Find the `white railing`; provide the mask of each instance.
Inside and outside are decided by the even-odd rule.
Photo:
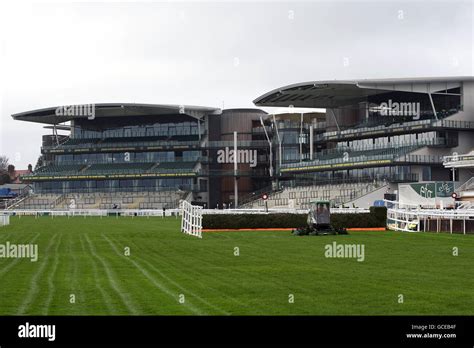
[[[443,160],[443,165],[447,168],[471,167],[474,167],[474,153],[470,152],[472,153],[467,154],[457,155],[445,156]]]
[[[256,208],[252,209],[203,209],[203,215],[222,214],[234,214],[238,215],[243,214],[275,214],[279,213],[296,214],[307,214],[309,211],[309,209],[285,208],[270,208],[267,210],[263,208]],[[361,213],[369,213],[369,209],[361,208],[331,208],[331,213],[335,214],[342,213],[352,214]]]
[[[181,209],[166,209],[165,211],[161,209],[80,209],[58,210],[33,210],[20,209],[16,210],[4,210],[1,214],[13,216],[13,215],[30,216],[42,216],[46,215],[51,216],[115,216],[164,217],[177,216],[181,214]],[[297,214],[307,214],[309,209],[275,208],[269,208],[268,211],[264,209],[202,209],[202,215],[231,214],[239,215],[242,214],[276,214],[280,213]],[[336,214],[346,213],[344,214],[369,213],[369,209],[361,208],[331,208],[331,213]]]
[[[182,217],[181,222],[181,232],[200,238],[202,238],[202,212],[203,208],[200,206],[196,206],[184,200],[181,204],[181,213]]]
[[[161,209],[155,210],[125,209],[72,209],[70,210],[7,210],[3,211],[3,215],[14,216],[49,216],[53,217],[58,216],[63,216],[72,217],[77,216],[84,217],[91,216],[89,217],[97,216],[101,217],[106,216],[111,216],[116,217],[120,216],[143,217],[160,217],[179,216],[179,209],[168,209],[164,211]]]
[[[474,210],[470,207],[460,207],[457,209],[446,209],[424,208],[414,204],[399,204],[399,202],[385,200],[388,206],[392,206],[387,209],[387,228],[393,230],[411,232],[421,232],[421,222],[423,222],[423,231],[427,231],[427,226],[430,221],[436,221],[436,232],[441,232],[441,220],[449,220],[449,232],[453,234],[453,220],[463,221],[463,233],[466,234],[466,220],[474,219]]]
[[[0,227],[3,226],[9,225],[10,221],[10,216],[8,215],[0,215]]]

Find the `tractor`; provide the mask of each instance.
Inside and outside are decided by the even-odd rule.
[[[335,228],[331,225],[330,220],[330,201],[314,201],[310,203],[310,207],[307,218],[307,226],[295,229],[292,231],[293,235],[326,235],[347,234],[346,228]]]

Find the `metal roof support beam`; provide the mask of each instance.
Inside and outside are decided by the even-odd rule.
[[[434,115],[436,119],[437,121],[438,119],[438,118],[434,103],[432,97],[431,93],[428,93],[428,94],[430,101],[433,111]]]
[[[282,146],[281,139],[280,137],[277,122],[276,124],[275,114],[273,114],[273,120],[276,132],[279,145],[279,165],[280,169],[282,165]]]
[[[303,143],[303,113],[301,113],[300,133],[299,139],[300,151],[300,162],[304,161],[303,160],[303,151],[302,147]]]
[[[340,133],[340,128],[338,124],[336,116],[332,108],[330,109],[332,114],[338,130]]]
[[[269,158],[270,166],[269,171],[270,177],[273,177],[273,163],[272,144],[265,126],[263,120],[262,116],[260,116],[260,122],[264,130],[269,146]]]
[[[201,142],[201,123],[200,119],[197,119],[198,129],[199,142],[200,140]]]
[[[55,139],[58,146],[59,144],[58,133],[57,131],[56,124],[54,124],[53,127],[53,134],[55,137]]]

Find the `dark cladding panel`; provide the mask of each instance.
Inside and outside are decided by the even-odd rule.
[[[221,178],[219,177],[212,177],[208,182],[209,204],[209,208],[214,208],[221,200],[220,196]],[[221,137],[221,120],[220,115],[208,115],[208,137],[209,141],[219,141]],[[212,171],[220,170],[222,166],[214,161],[209,165],[209,169]],[[217,149],[209,149],[208,156],[211,158],[217,158]]]
[[[234,141],[233,131],[237,131],[238,135],[238,141],[245,140],[252,140],[252,129],[255,122],[259,122],[260,117],[264,117],[268,114],[263,111],[258,109],[229,109],[223,111],[220,117],[221,121],[221,140],[226,141]],[[234,190],[234,176],[230,176],[222,178],[220,187],[221,191],[221,200],[220,204],[233,202]],[[240,177],[238,181],[239,196],[241,197],[253,191],[253,182],[254,178],[250,177]],[[251,168],[249,164],[238,164],[238,169],[242,171],[250,171],[256,168]],[[232,171],[234,167],[233,164],[225,164],[220,166],[220,169]]]
[[[225,137],[221,140],[233,140],[233,132],[236,131],[242,135],[243,137],[238,136],[240,140],[251,140],[252,121],[258,120],[262,117],[267,115],[264,111],[257,109],[231,109],[222,111],[221,120],[221,134]],[[244,134],[249,136],[244,137]]]

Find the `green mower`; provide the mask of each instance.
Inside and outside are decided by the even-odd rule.
[[[347,234],[347,230],[344,228],[334,228],[330,223],[330,201],[314,201],[310,203],[310,208],[308,213],[307,222],[307,226],[295,229],[294,229],[291,234],[300,236],[305,235],[328,235]]]

